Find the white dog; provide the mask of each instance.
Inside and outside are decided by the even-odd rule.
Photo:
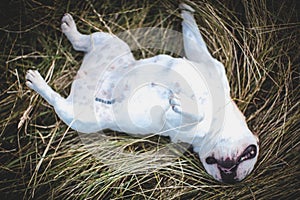
[[[72,85],[71,92],[68,98],[63,98],[49,87],[38,71],[29,70],[26,75],[26,82],[27,86],[39,93],[47,102],[53,106],[58,116],[73,129],[83,133],[99,132],[104,129],[108,129],[125,132],[132,135],[145,135],[154,133],[170,137],[173,142],[183,142],[191,144],[195,152],[197,152],[207,172],[217,180],[230,183],[244,179],[252,170],[257,160],[259,150],[257,137],[253,135],[247,126],[244,117],[230,97],[228,82],[223,65],[212,57],[205,44],[192,14],[194,10],[185,4],[181,4],[184,48],[187,59],[181,58],[175,58],[165,55],[159,55],[151,58],[140,60],[135,60],[128,45],[117,37],[107,33],[94,33],[90,35],[84,35],[78,32],[74,21],[71,15],[67,14],[63,17],[61,27],[63,32],[76,50],[85,52],[85,56],[81,67]]]

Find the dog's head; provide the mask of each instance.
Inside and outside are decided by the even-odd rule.
[[[258,141],[258,137],[253,134],[249,129],[245,121],[244,117],[239,111],[235,105],[234,106],[233,112],[228,114],[226,118],[222,128],[214,134],[209,135],[205,137],[200,148],[198,152],[202,163],[207,172],[211,175],[217,180],[228,183],[232,183],[240,181],[246,177],[253,169],[256,162],[257,162],[259,150]]]
[[[211,175],[217,180],[228,183],[233,183],[239,181],[243,179],[252,171],[257,160],[259,149],[257,142],[254,137],[253,139],[249,138],[243,140],[239,140],[235,141],[228,139],[224,139],[219,142],[213,149],[203,156],[202,155],[201,160],[207,172]]]

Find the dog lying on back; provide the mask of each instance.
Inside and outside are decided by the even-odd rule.
[[[170,137],[173,142],[183,142],[191,144],[195,152],[197,152],[207,172],[217,180],[230,183],[242,180],[252,171],[258,156],[258,140],[249,129],[242,114],[232,100],[229,93],[229,86],[224,67],[221,63],[214,59],[209,52],[203,39],[193,16],[194,9],[185,4],[180,4],[181,8],[184,48],[187,59],[183,58],[176,58],[166,55],[159,55],[151,58],[136,60],[133,56],[128,45],[123,41],[115,36],[107,33],[99,32],[89,35],[85,35],[78,32],[74,21],[71,15],[65,14],[62,20],[62,30],[72,44],[75,50],[82,51],[86,54],[72,86],[70,94],[66,100],[50,88],[38,71],[29,70],[26,75],[26,82],[27,86],[39,93],[47,102],[53,106],[57,114],[68,126],[82,133],[89,133],[98,132],[104,129],[125,132],[131,135],[138,135],[143,136],[151,134],[156,134]]]

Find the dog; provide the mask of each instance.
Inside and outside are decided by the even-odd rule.
[[[186,58],[176,58],[166,55],[159,55],[149,58],[138,60],[134,58],[128,45],[117,37],[109,33],[97,32],[90,35],[81,34],[77,29],[71,14],[65,14],[62,19],[61,29],[71,43],[74,49],[85,53],[83,62],[72,84],[70,95],[64,99],[47,84],[38,71],[29,70],[26,75],[26,85],[41,95],[55,110],[60,119],[73,129],[83,133],[94,133],[106,129],[125,132],[131,135],[145,136],[151,134],[156,134],[170,137],[173,142],[184,142],[193,146],[193,150],[197,153],[206,171],[216,180],[227,183],[234,183],[242,180],[252,171],[257,160],[259,151],[258,138],[249,130],[244,117],[230,96],[230,90],[224,66],[211,56],[201,35],[193,15],[194,9],[185,4],[180,4],[182,23],[182,29],[184,48]]]

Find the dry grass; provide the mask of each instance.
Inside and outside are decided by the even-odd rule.
[[[0,12],[6,20],[0,22],[1,65],[0,78],[1,82],[0,103],[1,136],[0,145],[0,190],[3,199],[46,199],[217,199],[295,199],[299,194],[299,120],[300,116],[299,99],[300,24],[295,1],[273,1],[261,0],[237,1],[233,3],[214,1],[188,1],[196,10],[196,18],[210,50],[214,56],[225,64],[232,90],[232,95],[247,117],[251,129],[259,135],[261,150],[258,163],[253,173],[241,183],[231,185],[218,183],[206,174],[197,156],[190,151],[162,156],[158,153],[169,144],[167,138],[150,137],[141,140],[117,133],[110,133],[90,144],[95,149],[92,153],[86,150],[76,132],[70,130],[58,119],[49,105],[24,85],[24,77],[26,70],[36,68],[46,77],[50,85],[62,95],[67,96],[72,79],[81,62],[82,54],[74,51],[69,43],[59,30],[61,16],[66,12],[70,12],[74,15],[80,30],[86,33],[99,30],[117,32],[129,29],[145,27],[162,27],[180,31],[180,18],[177,8],[178,2],[168,1],[92,1],[63,1],[22,0],[9,2]],[[160,53],[143,49],[135,54],[141,57]],[[91,156],[96,151],[98,158]]]

